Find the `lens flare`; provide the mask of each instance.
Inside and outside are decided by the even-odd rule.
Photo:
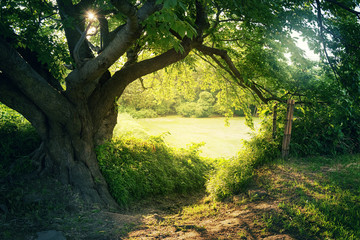
[[[96,14],[92,11],[88,11],[87,13],[87,17],[89,21],[95,21],[96,19]]]

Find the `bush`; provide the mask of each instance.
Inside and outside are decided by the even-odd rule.
[[[254,137],[249,141],[245,141],[245,145],[243,150],[239,152],[237,156],[230,160],[226,159],[219,160],[215,165],[215,170],[212,172],[206,185],[207,191],[214,200],[222,200],[227,197],[245,190],[252,178],[255,169],[268,162],[275,160],[279,155],[279,144],[273,141],[267,131]]]
[[[205,177],[209,167],[198,154],[197,149],[181,150],[175,150],[167,147],[161,138],[153,137],[146,141],[135,139],[118,139],[104,144],[97,148],[97,154],[100,168],[109,185],[110,190],[113,196],[121,206],[125,207],[131,202],[153,196],[174,193],[186,193],[198,190],[203,189],[206,181]]]
[[[214,109],[213,105],[215,101],[215,100],[211,93],[206,91],[204,91],[199,94],[199,98],[197,102],[188,102],[180,104],[176,109],[177,113],[185,117],[198,117],[196,118],[208,117],[214,113]]]
[[[139,109],[141,110],[137,111],[131,113],[132,117],[137,119],[142,118],[154,118],[158,117],[158,115],[154,110],[150,109]]]
[[[186,102],[188,103],[183,103],[179,105],[179,106],[176,110],[178,114],[183,116],[186,117],[194,117],[197,109],[199,107],[197,103],[193,102]]]
[[[360,152],[360,112],[357,106],[354,108],[344,102],[344,105],[321,106],[302,108],[297,111],[297,116],[293,123],[293,129],[291,142],[290,153],[295,156],[329,155],[356,153]]]
[[[29,159],[23,158],[19,166],[15,166],[16,160],[25,156],[29,154],[35,150],[40,144],[40,139],[36,131],[31,125],[24,117],[13,110],[5,106],[0,104],[0,177],[3,177],[7,174],[12,174],[12,171],[17,169],[19,167],[25,168],[30,166],[29,163]]]
[[[150,109],[143,109],[137,110],[133,107],[123,106],[125,105],[122,105],[118,106],[118,112],[121,113],[127,113],[131,115],[131,117],[132,117],[136,119],[143,118],[154,118],[158,117],[158,115],[154,110]]]
[[[176,112],[174,108],[175,103],[173,101],[167,100],[169,101],[163,101],[159,104],[154,107],[154,111],[159,115],[163,115],[161,116],[167,115],[171,115],[176,114]]]

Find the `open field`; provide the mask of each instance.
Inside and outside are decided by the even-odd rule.
[[[132,119],[126,114],[120,114],[119,116],[118,125],[115,130],[115,135],[121,135],[127,132],[131,132],[135,137],[146,138],[150,135],[159,135],[163,134],[165,140],[170,146],[178,148],[185,148],[188,144],[205,142],[205,146],[201,147],[202,152],[201,156],[211,157],[215,158],[220,157],[228,158],[236,155],[236,153],[242,148],[242,140],[247,140],[251,138],[251,133],[255,132],[245,124],[245,118],[240,117],[234,118],[229,120],[230,126],[225,126],[225,118],[186,118],[175,116],[146,119]],[[260,120],[258,119],[254,119],[255,126],[259,125]]]

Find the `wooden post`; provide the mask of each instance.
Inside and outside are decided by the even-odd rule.
[[[277,103],[276,103],[273,109],[273,131],[272,136],[274,140],[276,136],[277,127],[276,125],[277,117]]]
[[[295,103],[295,101],[290,99],[287,102],[288,105],[287,110],[287,115],[285,125],[284,135],[282,147],[282,155],[283,159],[287,159],[289,154],[289,147],[290,143],[292,126],[293,115]]]

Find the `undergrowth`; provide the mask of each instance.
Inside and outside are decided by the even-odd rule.
[[[31,161],[26,157],[40,145],[40,139],[35,130],[27,120],[21,115],[15,111],[9,108],[4,105],[0,104],[0,179],[6,176],[22,172],[24,170],[31,171]]]
[[[194,145],[188,149],[178,149],[169,148],[160,137],[152,137],[145,141],[133,138],[123,139],[116,139],[106,143],[97,148],[97,153],[99,165],[104,176],[109,186],[112,195],[122,207],[127,207],[131,202],[153,196],[162,195],[173,193],[189,193],[203,189],[210,166],[198,153],[198,146]]]
[[[237,156],[231,159],[220,159],[215,162],[215,168],[212,172],[206,185],[208,193],[209,193],[212,199],[221,200],[245,190],[249,183],[252,179],[255,169],[260,166],[277,158],[279,154],[279,144],[273,141],[267,132],[264,132],[255,136],[249,141],[244,141],[244,148],[239,152]]]

